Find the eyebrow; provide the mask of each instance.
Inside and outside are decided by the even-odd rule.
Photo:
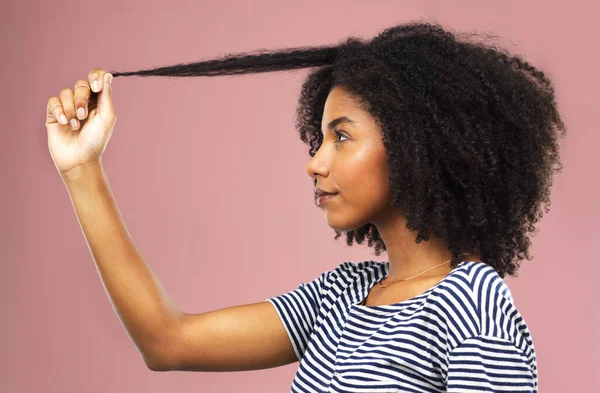
[[[329,130],[333,129],[336,125],[345,123],[353,125],[356,123],[355,121],[345,116],[341,116],[333,120],[327,125],[327,129]]]

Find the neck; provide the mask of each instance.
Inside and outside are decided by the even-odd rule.
[[[431,234],[429,240],[416,243],[416,232],[412,232],[406,229],[406,222],[404,218],[400,216],[389,219],[390,215],[387,215],[388,219],[384,223],[375,224],[381,237],[385,244],[389,258],[389,271],[388,276],[392,278],[401,277],[409,277],[420,273],[432,267],[443,263],[451,259],[452,255],[447,246],[447,243],[442,239]],[[452,269],[449,262],[435,268],[418,278],[442,275],[449,273]],[[461,256],[461,260],[476,260],[478,259],[471,253]]]

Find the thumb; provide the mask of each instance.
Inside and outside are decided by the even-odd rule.
[[[114,120],[115,116],[113,104],[112,99],[112,74],[106,73],[104,76],[103,85],[98,95],[97,112],[101,117],[107,124],[111,124]]]

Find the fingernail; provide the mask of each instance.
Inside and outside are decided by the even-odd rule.
[[[68,121],[65,115],[63,114],[60,115],[60,120],[61,124],[67,124],[68,122]]]
[[[77,113],[79,119],[83,119],[85,115],[85,111],[83,107],[79,107],[81,108],[78,108]]]
[[[78,123],[77,119],[74,118],[70,121],[72,129],[74,130],[78,128]]]
[[[92,88],[94,92],[98,92],[100,88],[100,85],[98,81],[96,80],[95,79],[92,83]]]

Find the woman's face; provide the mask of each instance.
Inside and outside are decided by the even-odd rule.
[[[316,187],[328,192],[339,193],[319,206],[324,210],[326,220],[329,226],[340,231],[354,230],[368,223],[375,223],[390,210],[391,197],[389,173],[385,148],[381,139],[383,135],[381,129],[371,115],[359,107],[343,87],[337,85],[330,92],[325,103],[321,126],[324,141],[307,166],[307,174],[316,180]],[[330,130],[327,125],[341,117],[346,117],[351,120],[337,123]]]

